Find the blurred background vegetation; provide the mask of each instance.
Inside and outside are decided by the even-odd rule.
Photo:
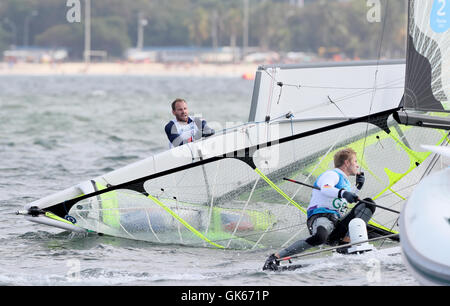
[[[370,7],[367,0],[186,0],[91,0],[92,27],[92,50],[106,50],[110,59],[122,58],[126,49],[136,47],[138,36],[138,24],[140,19],[146,19],[143,35],[144,47],[190,46],[215,48],[225,46],[242,47],[246,44],[263,51],[288,52],[308,52],[325,56],[329,52],[339,52],[349,58],[371,59],[378,58],[380,39],[382,39],[381,58],[403,58],[405,53],[406,29],[406,0],[381,0],[381,22],[370,23],[366,18]],[[69,23],[66,18],[67,11],[66,0],[0,0],[0,52],[15,46],[63,47],[68,49],[72,60],[82,59],[84,47],[84,0],[81,0],[82,18],[80,23]],[[248,23],[245,17],[245,2],[248,2]],[[248,38],[246,38],[245,25],[248,25]],[[385,24],[384,35],[380,35]]]

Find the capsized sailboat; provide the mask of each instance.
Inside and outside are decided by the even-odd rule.
[[[286,182],[284,177],[312,185],[318,175],[331,168],[334,154],[343,147],[352,147],[358,154],[358,161],[366,173],[366,182],[360,197],[371,197],[380,205],[398,211],[407,200],[415,185],[427,174],[438,169],[440,165],[432,152],[424,150],[420,145],[446,146],[449,140],[448,131],[443,128],[450,126],[447,112],[440,113],[444,124],[433,128],[425,128],[400,121],[398,114],[404,109],[405,75],[412,70],[404,61],[369,61],[365,62],[294,66],[260,66],[257,72],[248,123],[215,136],[178,147],[73,186],[59,192],[27,204],[20,213],[30,221],[78,232],[88,231],[126,238],[162,243],[172,243],[234,249],[279,248],[308,235],[306,227],[306,209],[311,193],[311,189]],[[370,223],[369,238],[398,233],[398,214],[378,209]],[[449,108],[441,104],[446,112]]]

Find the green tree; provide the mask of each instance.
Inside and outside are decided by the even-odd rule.
[[[10,33],[8,36],[8,33],[0,27],[0,54],[2,54],[4,50],[6,50],[9,46],[8,42],[11,38],[12,35]]]
[[[223,27],[225,35],[229,38],[229,44],[232,48],[237,46],[237,40],[243,30],[243,16],[242,11],[235,7],[231,7],[226,11],[224,21],[224,25]]]
[[[98,50],[107,51],[108,55],[115,57],[119,57],[123,56],[125,50],[131,46],[131,42],[128,36],[126,24],[125,20],[119,16],[113,16],[111,17],[96,18],[92,23],[92,50]]]
[[[189,36],[190,40],[194,42],[196,46],[197,45],[202,45],[210,36],[210,18],[208,13],[203,7],[199,7],[194,10],[193,15],[191,20],[186,21],[186,25],[189,30]]]
[[[92,32],[91,36],[92,42],[91,46],[93,50],[99,50],[106,51],[110,56],[117,57],[121,57],[126,49],[131,45],[127,32],[126,25],[123,18],[117,17],[96,18],[92,23]],[[82,58],[84,50],[84,25],[81,23],[75,23],[71,24],[55,25],[36,37],[36,44],[54,47],[68,47],[71,57]]]

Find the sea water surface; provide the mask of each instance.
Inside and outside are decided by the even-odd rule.
[[[14,215],[25,204],[167,149],[168,145],[163,126],[172,118],[170,102],[179,97],[187,99],[191,114],[202,115],[217,130],[246,122],[248,118],[253,87],[252,81],[231,77],[167,77],[145,76],[0,76],[0,285],[70,285],[230,286],[377,285],[418,285],[406,269],[399,254],[387,255],[373,253],[355,257],[335,256],[324,258],[304,269],[284,273],[262,272],[261,268],[267,256],[276,250],[239,251],[157,244],[97,235],[79,236],[60,230],[28,222],[23,217]]]

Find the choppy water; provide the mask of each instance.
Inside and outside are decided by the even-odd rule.
[[[170,102],[179,96],[187,99],[191,113],[200,114],[217,128],[226,127],[227,122],[244,122],[248,119],[253,82],[235,78],[229,78],[82,76],[36,76],[0,77],[0,285],[116,285],[281,286],[304,285],[418,285],[415,279],[407,272],[400,255],[388,256],[374,253],[354,258],[338,256],[324,259],[319,263],[299,271],[282,273],[262,272],[261,267],[268,254],[275,250],[262,250],[241,252],[148,243],[95,235],[81,237],[56,229],[30,223],[13,213],[26,203],[141,159],[167,148],[167,141],[163,131],[164,124],[171,119]]]

